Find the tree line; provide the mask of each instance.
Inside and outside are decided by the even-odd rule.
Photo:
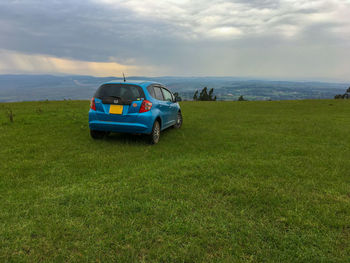
[[[333,98],[338,99],[350,99],[350,87],[349,87],[344,94],[339,94],[335,95],[335,97]]]
[[[214,90],[215,89],[211,88],[208,93],[208,89],[209,88],[205,87],[199,92],[200,91],[196,90],[193,96],[193,100],[196,101],[216,101],[217,99],[217,98],[214,94]],[[238,99],[238,101],[248,101],[241,95]]]
[[[208,93],[207,89],[208,91],[207,87],[204,87],[200,93],[199,92],[198,90],[195,91],[193,98],[194,101],[216,101],[216,96],[214,96],[214,90],[215,89],[211,88]],[[199,93],[199,96],[198,94]]]

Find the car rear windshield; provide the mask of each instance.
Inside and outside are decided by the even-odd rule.
[[[141,87],[136,85],[124,84],[105,84],[101,86],[100,86],[96,92],[95,95],[96,98],[99,98],[116,97],[120,98],[125,101],[131,101],[140,100],[145,97],[144,93]]]

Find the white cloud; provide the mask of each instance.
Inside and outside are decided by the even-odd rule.
[[[218,27],[213,29],[212,29],[208,32],[209,36],[220,37],[232,37],[239,36],[243,33],[242,32],[240,29],[233,27]]]

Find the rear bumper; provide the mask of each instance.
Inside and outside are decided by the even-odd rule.
[[[94,111],[90,110],[89,113],[89,127],[91,130],[108,131],[112,132],[133,133],[137,133],[150,134],[152,130],[154,119],[155,119],[152,114],[147,112],[142,114],[141,116],[137,115],[122,118],[123,121],[105,120],[100,120],[101,116]]]
[[[100,121],[94,120],[96,121],[90,121],[89,124],[89,128],[92,130],[96,130],[107,131],[116,132],[137,133],[150,133],[149,128],[147,125],[139,123],[116,122],[114,122]]]

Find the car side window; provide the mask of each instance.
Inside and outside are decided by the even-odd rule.
[[[173,98],[171,93],[167,90],[163,88],[162,89],[165,102],[166,101],[173,101]]]
[[[151,96],[151,97],[156,98],[155,92],[153,86],[148,86],[147,89],[149,93]]]
[[[162,92],[160,87],[153,87],[155,95],[155,98],[159,100],[164,100]]]

